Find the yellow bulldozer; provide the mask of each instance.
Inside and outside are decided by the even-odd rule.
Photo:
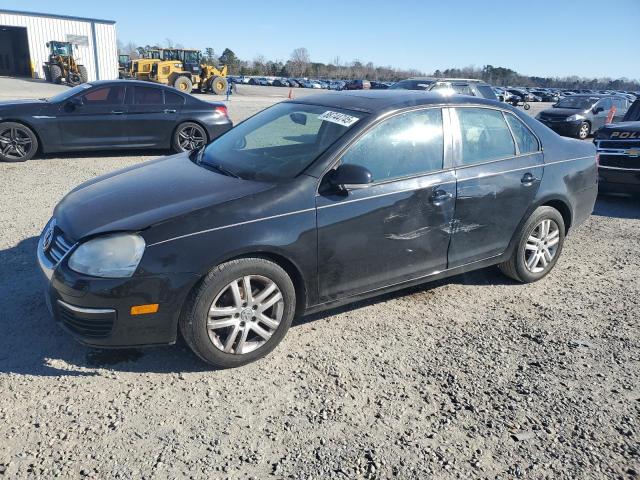
[[[149,80],[171,86],[186,93],[190,93],[195,87],[201,93],[209,92],[220,95],[224,94],[227,90],[228,83],[227,78],[227,65],[219,68],[202,63],[202,55],[199,50],[187,49],[171,49],[170,59],[152,64]]]
[[[74,46],[69,42],[51,41],[46,44],[49,49],[49,60],[44,65],[45,79],[50,82],[58,84],[65,83],[75,86],[88,81],[88,75],[86,67],[77,63],[74,57]]]

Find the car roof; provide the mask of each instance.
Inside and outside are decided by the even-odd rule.
[[[163,84],[153,82],[137,80],[104,80],[90,81],[86,83],[95,86],[111,84],[134,85],[149,87],[153,87],[165,89],[169,89],[177,93],[183,93],[178,91],[174,88]]]
[[[453,77],[411,77],[406,80],[427,80],[437,82],[444,82],[442,81],[451,82],[459,82],[482,83],[487,83],[480,79],[457,78]]]
[[[504,107],[504,103],[479,97],[462,95],[445,95],[435,92],[408,90],[363,90],[359,91],[352,91],[332,92],[312,95],[287,102],[317,105],[373,113],[380,112],[390,109],[421,105],[450,105],[479,104]]]

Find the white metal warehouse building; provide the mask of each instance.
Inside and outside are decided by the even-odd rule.
[[[77,62],[87,68],[89,80],[118,79],[118,57],[115,21],[28,12],[0,9],[0,76],[21,76],[44,79],[43,64],[48,61],[49,50],[46,44],[51,41],[59,41],[70,42],[76,46],[74,56]]]

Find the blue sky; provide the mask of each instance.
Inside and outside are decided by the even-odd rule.
[[[640,0],[620,0],[608,3],[601,0],[543,0],[479,1],[457,0],[431,2],[426,0],[304,0],[181,1],[110,0],[81,2],[77,0],[0,0],[0,8],[110,19],[116,21],[119,39],[143,45],[163,42],[167,36],[186,47],[203,48],[211,46],[219,54],[227,46],[240,57],[249,60],[260,54],[269,59],[286,61],[295,47],[307,47],[313,61],[330,62],[338,56],[343,63],[357,59],[375,64],[418,69],[429,73],[438,68],[491,65],[511,68],[523,74],[547,76],[626,77],[640,80],[638,44],[640,28]]]

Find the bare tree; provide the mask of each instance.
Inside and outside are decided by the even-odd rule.
[[[303,47],[297,48],[292,52],[291,57],[289,64],[289,68],[293,76],[299,77],[304,75],[308,68],[310,63],[310,57],[309,53],[307,49]]]

